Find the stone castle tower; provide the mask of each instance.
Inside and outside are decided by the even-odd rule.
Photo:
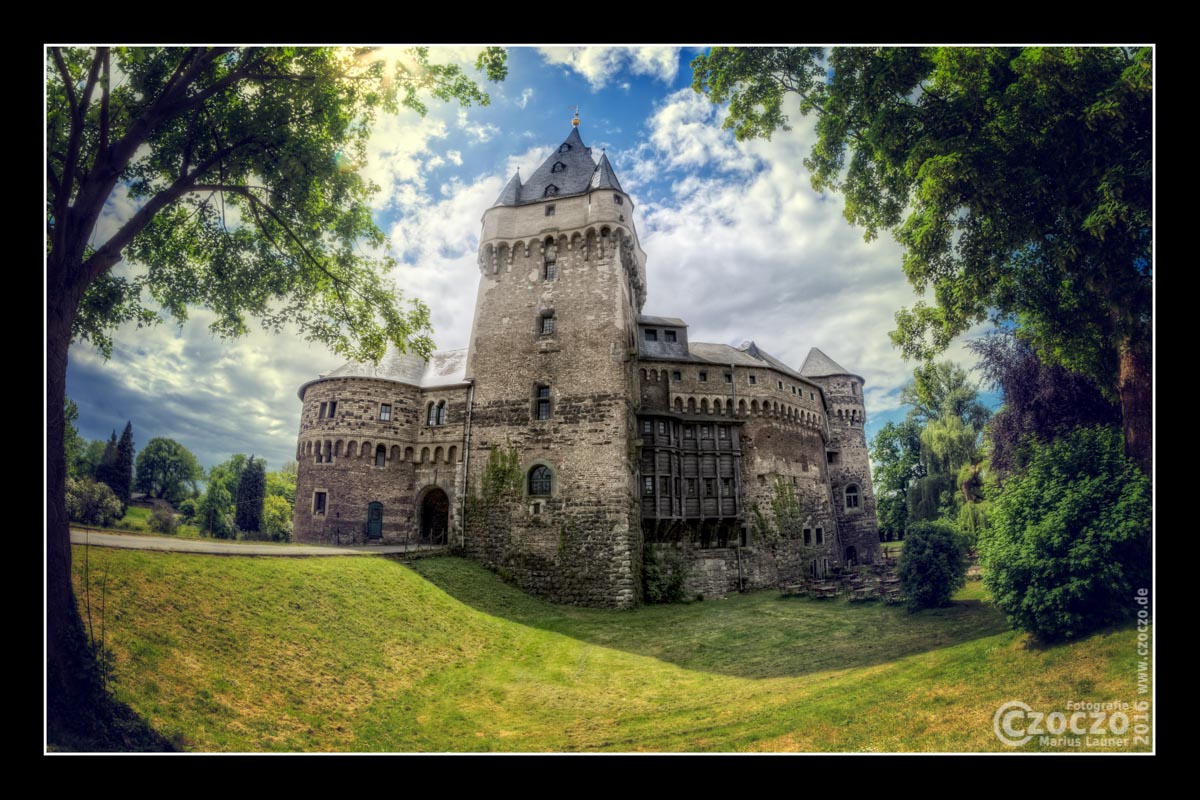
[[[863,380],[814,348],[798,372],[750,342],[739,347],[688,341],[688,325],[678,318],[646,316],[646,260],[633,223],[633,205],[604,153],[597,161],[582,140],[576,122],[569,135],[525,182],[515,174],[482,219],[477,300],[468,350],[438,352],[428,361],[391,351],[379,365],[348,364],[302,385],[295,539],[331,543],[394,542],[450,544],[531,591],[561,602],[626,607],[641,601],[643,559],[672,549],[685,562],[687,594],[714,596],[802,575],[821,576],[834,566],[872,562],[880,553],[864,434]],[[522,487],[500,516],[475,505],[493,448],[517,453]],[[758,521],[784,488],[797,497],[802,519],[787,547],[763,547]]]
[[[521,455],[523,473],[538,472],[508,530],[481,524],[466,541],[466,552],[517,575],[517,579],[559,599],[582,603],[627,605],[637,602],[641,536],[635,498],[636,462],[632,457],[636,432],[636,319],[645,299],[645,260],[632,221],[632,203],[620,186],[605,154],[596,163],[576,127],[525,183],[515,174],[498,200],[483,216],[479,253],[480,279],[466,371],[475,381],[471,452],[512,443]],[[472,485],[479,485],[484,460],[477,457],[469,469]]]

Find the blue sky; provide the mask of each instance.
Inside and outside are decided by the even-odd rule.
[[[527,177],[570,132],[571,105],[580,105],[581,134],[597,159],[604,148],[635,205],[634,221],[647,257],[648,297],[644,313],[684,317],[693,340],[738,344],[749,340],[798,368],[813,345],[865,378],[869,436],[885,422],[905,415],[897,394],[913,370],[889,344],[894,312],[916,300],[901,271],[900,249],[886,234],[870,244],[843,219],[841,197],[814,193],[801,162],[815,139],[810,121],[793,115],[793,130],[764,141],[738,143],[721,126],[725,112],[690,90],[693,49],[666,47],[608,48],[511,48],[508,79],[490,87],[491,106],[465,108],[433,104],[425,119],[410,111],[379,121],[364,172],[383,188],[376,200],[376,215],[401,263],[393,277],[406,296],[422,298],[430,307],[438,349],[467,347],[478,277],[475,259],[481,217],[517,167]],[[178,439],[210,467],[237,451],[265,456],[271,470],[293,457],[301,405],[295,393],[301,383],[341,364],[341,359],[290,330],[278,336],[258,330],[235,342],[214,338],[206,327],[212,315],[198,308],[181,327],[170,320],[152,329],[119,328],[112,359],[106,362],[85,343],[71,347],[67,392],[79,405],[81,434],[103,439],[132,419],[138,448],[156,436]],[[132,210],[121,197],[113,197],[101,222],[100,239]],[[475,48],[433,48],[435,60],[471,63]],[[958,342],[947,355],[968,367],[975,361]]]

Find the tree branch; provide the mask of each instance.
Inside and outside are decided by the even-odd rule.
[[[103,52],[103,71],[100,119],[100,131],[98,152],[102,153],[107,150],[109,135],[109,117],[110,83],[111,76],[110,69],[110,55],[107,48],[101,48]]]
[[[73,85],[74,79],[70,74],[61,53],[61,48],[52,48],[51,52],[54,57],[55,63],[63,82],[67,96],[72,117],[73,120],[79,103],[77,99]]]
[[[158,193],[139,209],[129,221],[83,263],[83,279],[89,284],[105,271],[119,261],[123,250],[135,236],[143,230],[158,212],[184,194],[198,190],[194,184],[206,171],[243,146],[254,141],[254,136],[247,136],[228,147],[215,153],[203,162],[189,175],[182,177],[169,187]]]

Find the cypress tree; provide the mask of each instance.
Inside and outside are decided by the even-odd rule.
[[[109,484],[115,495],[120,499],[122,506],[127,508],[130,498],[134,474],[134,444],[131,421],[128,422],[116,447],[115,461],[112,472],[113,483]]]
[[[244,532],[259,532],[261,528],[266,485],[264,464],[263,460],[255,460],[252,455],[242,472],[237,488],[235,518],[237,527]]]

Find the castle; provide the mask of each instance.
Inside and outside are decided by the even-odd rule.
[[[435,353],[429,361],[390,351],[378,365],[349,363],[300,386],[302,413],[297,453],[299,465],[293,537],[298,541],[334,544],[416,542],[451,544],[531,591],[557,601],[597,606],[631,607],[641,601],[644,559],[673,555],[690,597],[774,585],[785,572],[822,576],[835,566],[874,562],[880,550],[864,427],[863,380],[814,347],[797,371],[750,342],[739,347],[690,341],[684,320],[641,314],[646,298],[646,260],[633,223],[633,205],[604,153],[597,163],[580,136],[577,118],[568,137],[524,183],[515,174],[483,218],[477,262],[481,272],[469,349]],[[517,452],[522,486],[504,514],[482,512],[474,505],[493,446]],[[792,534],[770,539],[762,522],[782,505],[792,508]]]

